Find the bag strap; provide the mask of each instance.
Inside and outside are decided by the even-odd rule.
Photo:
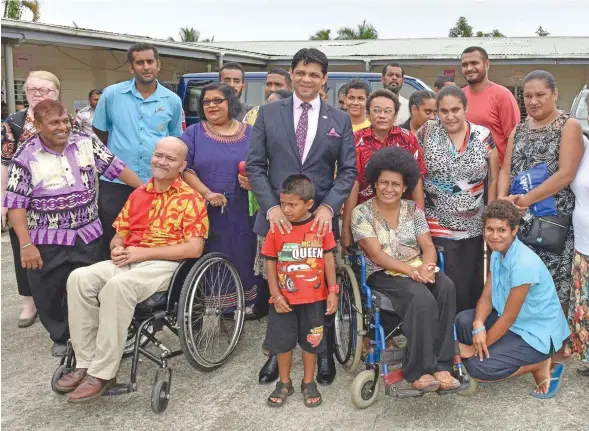
[[[27,109],[14,113],[11,117],[10,127],[14,138],[14,140],[18,147],[20,138],[24,131],[24,125],[26,121],[27,113]]]

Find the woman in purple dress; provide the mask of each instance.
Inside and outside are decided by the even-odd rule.
[[[199,111],[202,121],[189,127],[180,138],[188,145],[187,164],[183,179],[202,195],[208,204],[208,214],[210,225],[209,236],[206,243],[206,252],[220,252],[226,255],[237,268],[244,288],[246,304],[251,306],[255,301],[258,287],[253,270],[257,243],[253,228],[254,218],[249,216],[248,197],[249,183],[246,177],[239,175],[239,164],[247,158],[251,131],[251,127],[234,119],[240,110],[240,103],[231,88],[224,84],[216,82],[203,87],[199,102]],[[221,293],[235,303],[234,292],[227,291]]]

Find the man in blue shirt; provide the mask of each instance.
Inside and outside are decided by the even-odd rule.
[[[103,143],[132,170],[136,173],[143,182],[147,182],[151,175],[150,160],[156,144],[161,139],[168,136],[179,137],[182,133],[182,100],[174,93],[157,82],[157,75],[161,66],[157,49],[151,44],[139,43],[130,47],[127,54],[129,72],[134,76],[132,80],[112,85],[105,89],[95,110],[93,121],[93,130]],[[103,242],[103,259],[110,259],[110,243],[115,233],[112,225],[133,189],[117,181],[101,181],[99,197],[99,216],[104,229]]]
[[[468,371],[475,379],[483,381],[497,381],[531,372],[536,382],[536,388],[532,395],[539,398],[548,398],[556,394],[564,369],[563,364],[557,365],[551,379],[551,358],[562,346],[570,332],[564,313],[560,305],[555,286],[550,273],[540,258],[516,237],[521,215],[511,202],[501,200],[490,203],[484,214],[484,237],[492,252],[489,276],[475,310],[469,310],[459,313],[456,319],[456,326],[461,353]]]

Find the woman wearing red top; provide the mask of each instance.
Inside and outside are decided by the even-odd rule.
[[[343,212],[343,224],[341,236],[342,247],[348,247],[352,244],[351,217],[352,210],[358,205],[374,197],[375,193],[365,176],[365,170],[368,163],[373,154],[383,147],[396,146],[403,148],[413,155],[417,162],[422,176],[425,174],[425,165],[421,149],[415,136],[405,129],[394,125],[400,105],[398,97],[390,91],[385,89],[372,92],[367,101],[366,106],[371,126],[360,130],[355,133],[356,160],[358,172],[357,178],[351,193],[344,205]],[[424,195],[422,178],[409,197],[424,209]]]

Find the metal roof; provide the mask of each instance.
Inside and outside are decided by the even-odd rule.
[[[162,55],[200,59],[218,60],[219,56],[223,53],[225,61],[239,61],[250,64],[265,65],[267,61],[267,55],[247,52],[240,53],[237,49],[228,54],[222,49],[198,43],[185,43],[134,35],[115,33],[75,27],[17,20],[1,18],[1,35],[3,43],[7,39],[14,40],[17,44],[24,43],[31,43],[52,44],[66,46],[96,47],[116,49],[126,51],[132,44],[142,42],[150,43],[156,46]]]
[[[148,42],[156,45],[162,54],[183,57],[217,60],[221,55],[224,61],[240,61],[244,63],[268,66],[289,61],[298,50],[305,47],[315,47],[324,52],[332,64],[356,64],[366,62],[377,65],[393,60],[408,64],[455,64],[466,47],[476,45],[486,49],[494,63],[579,64],[589,64],[589,37],[516,37],[494,38],[433,38],[411,39],[345,40],[315,41],[256,41],[193,43],[173,42],[161,39],[65,26],[7,19],[2,18],[2,38],[21,40],[36,43],[50,43],[67,45],[94,46],[125,50],[133,43]]]
[[[450,38],[404,39],[356,40],[305,41],[217,42],[202,44],[220,49],[228,49],[267,55],[273,60],[291,58],[296,51],[304,47],[314,47],[324,52],[329,59],[366,59],[377,60],[385,58],[392,60],[458,60],[464,48],[475,45],[483,47],[492,59],[511,60],[550,59],[589,60],[589,37],[506,37],[504,38]]]

